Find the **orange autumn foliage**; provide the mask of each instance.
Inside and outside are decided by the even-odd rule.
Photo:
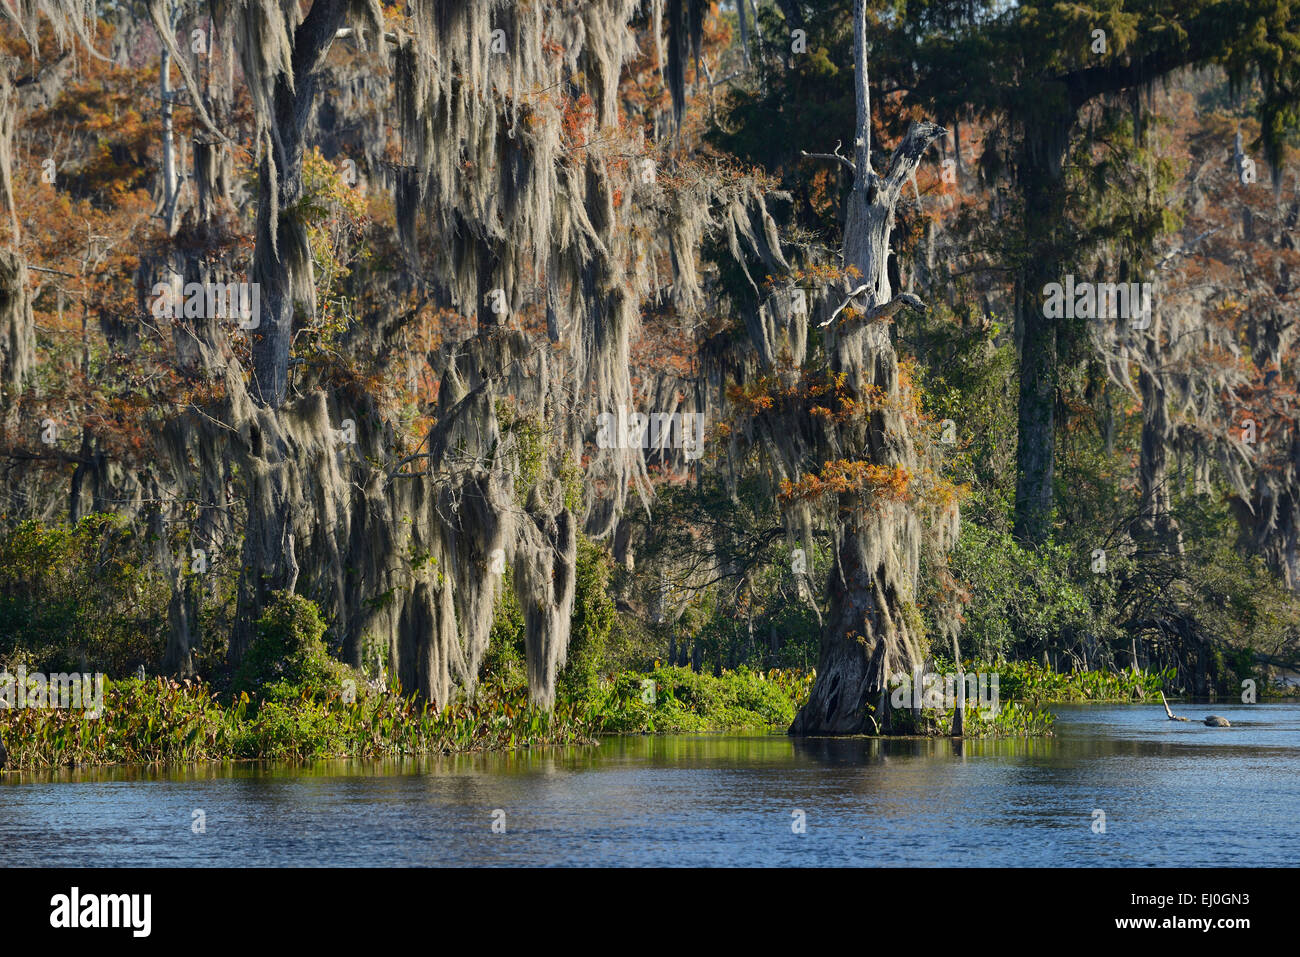
[[[840,460],[825,462],[819,475],[806,475],[796,482],[782,480],[780,498],[784,505],[800,501],[816,501],[827,495],[839,495],[854,494],[870,496],[874,500],[900,502],[909,501],[912,497],[913,471],[900,466],[882,466],[863,461]]]

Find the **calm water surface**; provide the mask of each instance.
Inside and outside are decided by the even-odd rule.
[[[115,769],[39,776],[0,774],[0,841],[6,865],[210,866],[449,865],[1066,866],[1295,865],[1294,827],[1300,816],[1300,705],[1181,705],[1177,712],[1196,718],[1212,711],[1230,719],[1229,730],[1166,721],[1159,706],[1058,706],[1057,738],[1031,741],[867,740],[686,736],[605,739],[599,747],[454,757],[406,763],[325,762],[303,767],[263,764],[212,765],[179,770]],[[204,813],[206,833],[191,832],[196,809]],[[795,810],[804,811],[805,833],[792,832]],[[504,811],[505,834],[492,831],[496,810]],[[1097,809],[1105,813],[1105,833],[1093,833]]]

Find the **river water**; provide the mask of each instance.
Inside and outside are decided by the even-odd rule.
[[[1292,838],[1300,812],[1300,706],[1293,704],[1174,705],[1189,718],[1217,712],[1233,722],[1228,730],[1167,721],[1160,706],[1059,705],[1056,738],[1003,741],[790,739],[782,735],[606,738],[599,747],[446,757],[416,762],[321,762],[306,766],[241,763],[177,769],[119,768],[37,775],[0,774],[0,841],[6,866],[282,866],[381,865],[1115,866],[1294,865],[1300,858]]]

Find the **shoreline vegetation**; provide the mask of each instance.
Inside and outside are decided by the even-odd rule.
[[[557,682],[559,693],[551,711],[530,703],[520,622],[508,611],[499,618],[476,692],[439,709],[400,687],[377,663],[361,670],[341,662],[329,646],[329,627],[315,602],[295,593],[279,593],[257,623],[257,636],[236,668],[215,668],[209,678],[129,677],[98,682],[95,702],[57,701],[64,674],[52,674],[56,654],[12,656],[0,661],[0,701],[22,706],[0,708],[0,735],[9,771],[126,764],[153,765],[239,760],[307,761],[332,758],[373,759],[595,743],[606,734],[786,733],[812,692],[816,672],[805,668],[694,668],[614,655],[616,616],[597,579],[584,586],[570,654]],[[1063,674],[1037,662],[966,659],[960,665],[935,655],[919,688],[909,689],[901,674],[892,685],[888,718],[869,706],[874,731],[892,736],[953,736],[955,726],[955,674],[980,677],[966,702],[959,734],[968,738],[1051,736],[1053,718],[1047,704],[1077,701],[1157,701],[1158,694],[1176,692],[1177,671],[1083,670]],[[36,692],[17,690],[15,677],[41,673]]]
[[[277,680],[260,689],[221,693],[205,681],[131,678],[107,682],[103,714],[94,719],[79,709],[19,708],[0,710],[0,736],[8,749],[8,772],[129,764],[178,764],[238,760],[307,761],[332,758],[373,759],[595,743],[605,735],[785,731],[810,691],[814,674],[791,669],[762,672],[743,668],[716,676],[674,666],[601,678],[586,692],[559,700],[549,713],[528,703],[526,686],[486,682],[474,698],[437,710],[405,694],[352,678],[327,686],[316,675]],[[1045,706],[1052,703],[1130,701],[1158,706],[1164,675],[1145,673],[1055,672],[1033,663],[1006,662],[977,666],[999,674],[1003,697],[995,718],[987,719],[973,702],[965,712],[965,737],[1051,736],[1052,716]],[[892,737],[951,735],[953,708],[894,711]]]

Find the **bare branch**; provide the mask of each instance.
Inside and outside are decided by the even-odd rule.
[[[869,289],[869,284],[863,284],[851,291],[845,299],[833,312],[830,317],[821,323],[820,327],[825,327],[831,324],[839,315],[856,297]]]
[[[853,161],[846,156],[840,153],[841,141],[837,141],[836,147],[834,153],[812,153],[801,150],[801,155],[807,158],[822,159],[832,161],[836,161],[842,164],[856,177],[857,169]]]
[[[903,183],[913,175],[924,153],[935,140],[947,134],[947,129],[928,121],[921,121],[912,124],[892,156],[882,185],[889,195],[896,196],[900,193]]]
[[[867,311],[859,317],[842,323],[841,330],[850,329],[859,325],[891,319],[904,305],[920,312],[926,308],[924,302],[912,293],[901,293],[890,301]],[[826,321],[820,324],[821,328],[830,325],[835,319],[856,297],[869,289],[869,285],[864,284],[851,291],[848,296]]]

